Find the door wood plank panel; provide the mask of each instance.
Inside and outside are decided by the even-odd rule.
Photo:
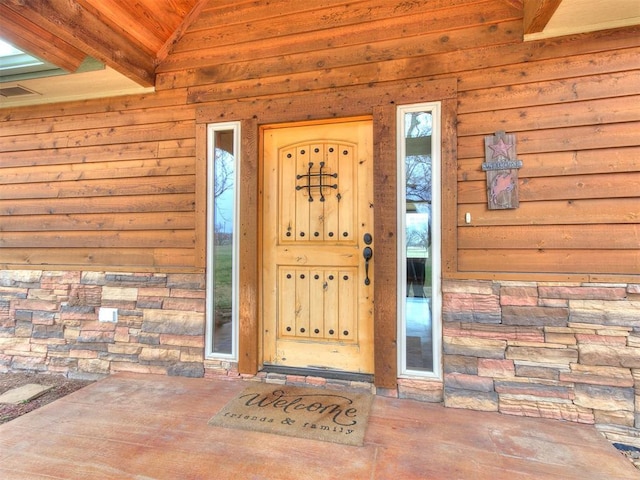
[[[324,271],[320,269],[314,269],[309,272],[309,338],[324,338],[324,334],[325,300],[326,290],[323,286],[325,279]]]
[[[310,290],[309,277],[310,273],[308,269],[296,269],[294,278],[295,286],[295,299],[294,303],[295,307],[295,329],[294,336],[298,338],[305,338],[309,337],[310,312],[310,300],[311,294]],[[282,288],[287,288],[286,283]]]
[[[296,283],[296,270],[288,268],[282,268],[280,272],[278,285],[275,287],[283,290],[279,300],[278,309],[278,313],[280,320],[279,326],[279,336],[294,336],[296,331],[297,316],[296,311],[296,297],[297,291],[295,287]]]
[[[296,197],[294,187],[277,193],[282,196],[280,200],[282,220],[280,223],[280,230],[279,237],[281,241],[295,240],[299,233],[298,224],[298,220],[296,217],[297,208],[296,207]],[[280,183],[291,182],[296,176],[296,162],[282,162],[279,167],[280,173]],[[294,147],[283,153],[286,156],[295,156],[297,153]],[[264,212],[268,215],[275,215],[277,212]]]
[[[339,202],[330,201],[325,203],[323,222],[324,227],[322,239],[328,241],[335,239],[340,230],[339,225]],[[328,172],[337,173],[340,179],[340,171],[338,159],[339,153],[339,145],[336,143],[330,143],[324,145],[324,151]],[[331,198],[337,195],[337,191],[328,190],[328,194]],[[338,183],[336,178],[334,183]]]
[[[319,188],[313,202],[308,202],[309,212],[308,241],[318,240],[324,237],[324,220],[325,216],[324,211],[326,205],[333,202],[326,202],[325,195],[329,195],[330,189],[323,187],[321,192]],[[325,149],[323,144],[317,143],[310,143],[308,149],[309,161],[316,167],[324,163],[323,171],[327,172],[331,172],[324,159]]]
[[[339,310],[334,307],[339,304],[340,295],[339,284],[335,280],[339,278],[339,271],[328,269],[324,271],[324,282],[322,287],[324,290],[324,303],[323,308],[324,312],[324,316],[323,320],[324,324],[323,337],[330,339],[337,339],[339,336]]]
[[[358,218],[358,212],[353,209],[360,197],[357,187],[357,175],[355,171],[355,163],[353,146],[344,144],[338,144],[337,161],[338,159],[338,175],[339,185],[337,195],[341,196],[337,203],[338,207],[338,231],[336,232],[341,241],[355,241],[354,228],[354,219]]]
[[[294,170],[296,174],[290,177],[283,177],[281,184],[284,192],[290,191],[294,195],[293,200],[293,204],[295,207],[294,239],[298,242],[308,242],[310,238],[310,200],[314,194],[309,190],[301,190],[302,195],[296,194],[296,187],[300,185],[296,179],[298,175],[302,175],[309,170],[309,144],[296,147],[294,153],[294,157],[296,160]],[[282,201],[286,201],[284,197]]]
[[[361,279],[355,269],[345,269],[339,271],[337,276],[338,286],[338,337],[343,342],[356,342],[358,339],[357,321],[359,297],[358,290],[355,283]]]

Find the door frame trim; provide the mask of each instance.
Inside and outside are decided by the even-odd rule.
[[[374,234],[376,249],[374,299],[384,298],[389,301],[374,303],[376,323],[374,333],[375,385],[384,388],[397,388],[397,330],[396,326],[397,272],[397,225],[396,105],[435,101],[442,102],[442,276],[454,276],[457,270],[456,248],[457,242],[456,219],[457,196],[456,167],[457,137],[456,132],[457,82],[455,78],[432,80],[425,78],[346,87],[327,92],[305,92],[277,98],[257,98],[211,103],[196,108],[196,145],[206,145],[206,124],[224,121],[241,121],[241,165],[243,176],[240,186],[239,225],[239,241],[238,370],[241,374],[256,375],[259,365],[259,273],[260,231],[259,212],[261,143],[259,125],[362,116],[373,116],[374,162]],[[196,169],[203,181],[196,181],[196,212],[206,211],[206,152],[197,147]],[[196,244],[204,246],[207,231],[196,230]]]
[[[441,130],[442,106],[440,101],[433,101],[396,107],[398,146],[398,175],[399,179],[398,190],[398,241],[402,243],[406,242],[406,174],[406,168],[405,163],[407,155],[404,139],[404,114],[411,112],[429,112],[432,117],[432,127],[431,142],[433,150],[431,156],[432,190],[432,198],[441,198],[440,192],[442,184],[441,153],[438,148],[441,142]],[[398,260],[398,285],[402,294],[397,303],[398,313],[398,377],[403,378],[417,377],[440,381],[442,380],[442,334],[441,321],[432,321],[432,358],[433,362],[432,371],[423,371],[407,368],[407,310],[406,306],[407,280],[406,272],[407,264],[407,255],[399,251]],[[432,318],[441,318],[442,304],[440,273],[441,268],[440,262],[441,258],[440,252],[442,244],[440,227],[442,215],[441,202],[432,202],[430,210],[431,233],[432,275],[430,281],[432,289],[430,310]]]

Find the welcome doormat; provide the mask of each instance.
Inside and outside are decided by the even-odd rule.
[[[256,383],[246,389],[232,400],[207,423],[212,425],[285,435],[358,446],[362,446],[372,400],[371,394],[271,384]]]

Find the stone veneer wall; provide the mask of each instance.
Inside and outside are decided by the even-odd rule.
[[[595,424],[610,440],[640,446],[640,284],[606,284],[472,281],[445,281],[443,285],[443,352],[444,382],[399,378],[397,391],[378,390],[380,394],[436,402],[444,401],[445,406]],[[64,374],[72,378],[96,378],[119,371],[189,376],[218,376],[239,377],[236,362],[204,359],[205,302],[205,275],[44,271],[28,270],[20,271],[0,271],[0,372],[25,370]],[[118,307],[118,323],[98,322],[98,307]],[[264,377],[263,381],[301,382],[297,379]]]
[[[0,271],[0,372],[25,370],[64,374],[72,378],[98,378],[106,374],[121,371],[201,377],[204,373],[205,287],[204,275],[177,274],[123,273],[24,270],[20,271]],[[99,306],[119,308],[118,323],[98,322]]]
[[[508,414],[558,419],[594,424],[611,440],[640,445],[640,284],[551,283],[545,282],[445,281],[443,287],[443,332],[444,402],[446,406],[498,412]]]

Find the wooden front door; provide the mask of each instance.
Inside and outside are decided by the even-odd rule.
[[[263,134],[264,155],[263,200],[263,308],[262,323],[264,364],[293,367],[331,369],[363,373],[373,373],[373,258],[367,261],[364,257],[373,255],[373,192],[372,123],[369,119],[334,123],[264,129]]]

